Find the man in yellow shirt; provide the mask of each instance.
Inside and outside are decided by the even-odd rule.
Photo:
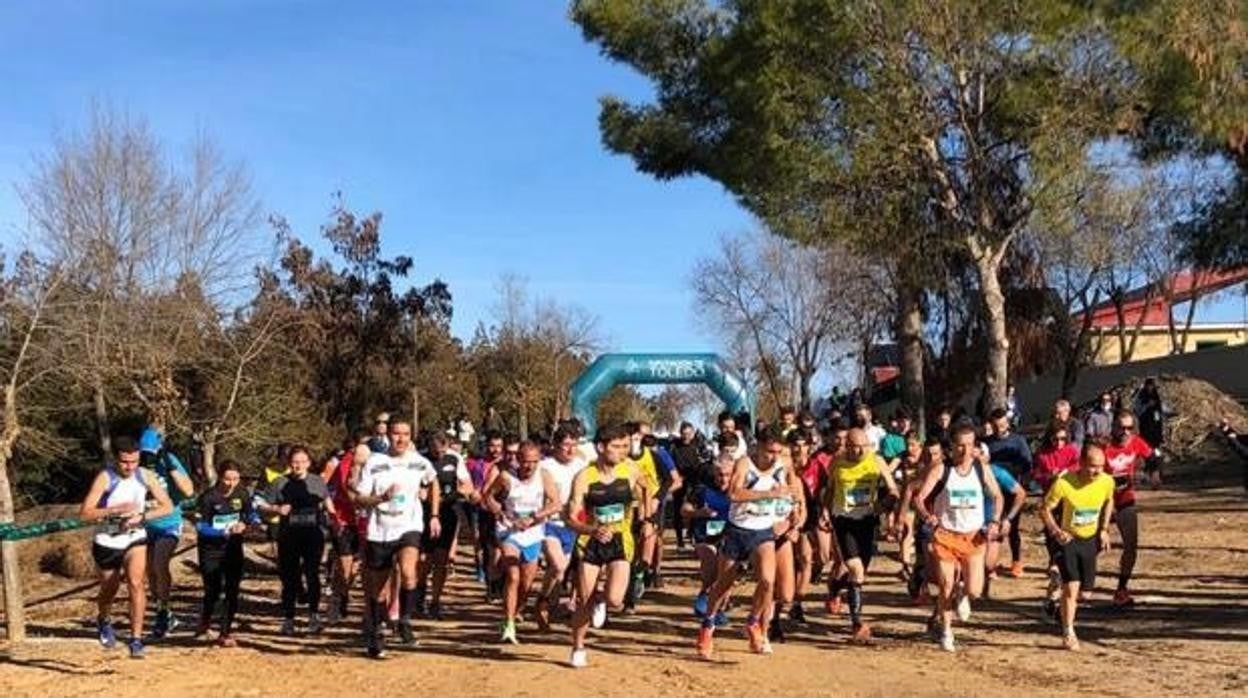
[[[1055,480],[1046,494],[1041,514],[1045,527],[1061,547],[1056,558],[1063,584],[1061,610],[1064,629],[1064,644],[1067,649],[1078,651],[1080,645],[1073,627],[1076,611],[1082,589],[1085,600],[1094,585],[1096,574],[1096,555],[1109,547],[1109,525],[1113,512],[1114,479],[1103,472],[1106,462],[1104,450],[1096,444],[1086,443],[1083,449],[1078,469],[1064,474]],[[1061,506],[1061,523],[1053,515],[1053,508]]]

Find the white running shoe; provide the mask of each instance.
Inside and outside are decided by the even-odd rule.
[[[955,642],[953,632],[950,630],[946,630],[941,634],[940,644],[943,651],[950,652],[955,652],[956,650]]]
[[[603,627],[607,619],[607,608],[605,602],[597,602],[593,608],[591,619],[591,624],[595,629],[599,629]]]
[[[773,654],[773,649],[769,640],[764,638],[760,647],[760,654],[767,655]]]
[[[970,619],[972,614],[972,610],[970,601],[968,596],[964,591],[960,593],[956,608],[956,613],[959,620],[964,623]]]
[[[571,654],[570,661],[571,668],[582,668],[587,666],[587,652],[583,649],[574,649]]]

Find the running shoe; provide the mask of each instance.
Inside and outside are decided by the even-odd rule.
[[[629,596],[634,603],[643,597],[646,590],[646,576],[644,572],[633,574],[631,592]]]
[[[767,638],[764,638],[760,650],[760,654],[769,655],[773,654],[773,649],[770,642]]]
[[[792,622],[802,624],[806,623],[806,619],[803,607],[800,602],[795,602],[790,609],[789,617]]]
[[[725,611],[718,611],[713,618],[713,625],[716,627],[724,627],[729,625],[729,619]]]
[[[775,618],[768,627],[767,640],[779,643],[785,643],[785,637],[782,625],[779,618]]]
[[[750,650],[755,653],[761,653],[764,641],[766,643],[766,638],[760,623],[756,622],[746,624],[745,633],[749,642]]]
[[[503,621],[501,629],[501,642],[509,642],[513,644],[519,644],[516,634],[515,622],[513,620]]]
[[[927,634],[935,641],[941,641],[943,634],[943,630],[939,617],[934,615],[927,618]]]
[[[1024,564],[1020,561],[1015,561],[1010,565],[1008,572],[1009,576],[1015,578],[1021,578],[1024,574]]]
[[[133,638],[128,642],[129,655],[131,659],[141,659],[145,658],[145,648],[141,639],[137,638]]]
[[[570,661],[570,666],[574,668],[582,668],[587,666],[587,652],[583,649],[574,649],[571,654]]]
[[[1049,598],[1045,598],[1042,605],[1042,608],[1044,616],[1049,622],[1056,622],[1058,618],[1058,603],[1053,599]]]
[[[872,641],[872,636],[870,628],[867,624],[861,623],[853,629],[853,632],[851,636],[851,642],[859,644],[868,644]]]
[[[442,621],[444,618],[444,611],[441,602],[429,604],[428,613],[429,618],[435,621]]]
[[[238,646],[236,641],[231,635],[221,635],[217,641],[217,645],[222,648],[232,648]]]
[[[941,633],[940,644],[943,651],[950,652],[956,652],[956,647],[953,632],[950,630],[946,630]]]
[[[318,613],[312,612],[309,616],[307,631],[308,633],[313,635],[321,633],[324,629],[324,625]]]
[[[959,620],[964,623],[970,619],[972,614],[972,610],[969,597],[964,590],[960,590],[958,596],[959,596],[956,607],[956,614]]]
[[[152,628],[151,634],[154,639],[161,639],[165,637],[170,630],[170,623],[171,613],[166,609],[157,611],[155,621]]]
[[[599,601],[594,605],[591,616],[591,624],[595,629],[599,629],[603,627],[607,619],[607,608],[605,602]]]
[[[1112,602],[1115,608],[1126,608],[1134,605],[1134,600],[1130,593],[1127,589],[1120,589],[1115,592]]]
[[[706,593],[704,592],[698,594],[694,601],[693,608],[694,612],[697,617],[702,618],[707,615],[709,608],[709,599]]]
[[[280,629],[280,634],[284,636],[293,636],[295,633],[295,625],[293,619],[288,618],[283,620]]]
[[[1075,652],[1080,651],[1080,643],[1077,637],[1073,631],[1064,634],[1063,640],[1063,644],[1066,649]]]
[[[411,645],[415,644],[415,638],[412,626],[410,620],[406,619],[401,619],[396,625],[396,630],[401,640],[404,645]]]
[[[201,638],[209,633],[211,624],[210,619],[206,617],[201,617],[198,622],[194,634],[194,638]]]
[[[367,656],[372,659],[378,659],[376,660],[384,659],[386,655],[384,647],[379,643],[370,643],[367,648]]]
[[[97,620],[97,625],[98,639],[101,645],[106,649],[114,649],[116,646],[116,635],[114,627],[111,620],[102,618]]]
[[[713,636],[714,628],[702,626],[699,630],[696,645],[696,649],[699,656],[704,659],[709,660],[712,658],[713,646]]]

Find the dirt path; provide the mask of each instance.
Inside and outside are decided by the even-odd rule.
[[[995,582],[992,599],[978,603],[971,623],[959,630],[960,653],[950,657],[923,636],[924,610],[912,606],[897,579],[897,562],[886,558],[877,563],[866,589],[866,612],[879,640],[870,648],[846,645],[846,619],[827,617],[816,598],[807,604],[810,620],[770,657],[751,656],[738,631],[721,632],[714,663],[693,660],[692,561],[673,550],[669,588],[646,596],[636,615],[612,617],[606,630],[591,635],[589,669],[566,669],[566,632],[542,635],[531,625],[522,626],[520,647],[498,645],[495,632],[498,610],[481,602],[477,584],[463,576],[453,580],[447,622],[417,626],[424,636],[418,649],[394,651],[380,664],[361,657],[356,623],[335,627],[319,638],[284,638],[276,635],[276,579],[260,568],[245,581],[244,617],[251,624],[238,649],[222,650],[197,644],[184,634],[152,647],[142,663],[100,650],[91,637],[92,590],[66,585],[73,593],[31,609],[33,641],[0,651],[0,682],[6,696],[171,695],[187,696],[362,695],[431,692],[435,695],[599,696],[832,695],[1106,695],[1125,696],[1239,694],[1248,693],[1248,501],[1241,489],[1142,494],[1140,506],[1143,543],[1134,586],[1140,605],[1127,613],[1114,613],[1107,605],[1117,567],[1117,550],[1102,557],[1098,596],[1080,618],[1085,650],[1077,656],[1062,651],[1054,628],[1042,620],[1038,603],[1044,583],[1039,564],[1042,548],[1034,519],[1026,543],[1027,576]],[[199,590],[191,555],[179,560],[179,608],[190,609]]]

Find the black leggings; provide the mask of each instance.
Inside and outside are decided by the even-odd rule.
[[[300,576],[302,576],[307,595],[308,608],[314,613],[319,607],[321,588],[319,569],[325,543],[323,531],[318,527],[287,527],[282,530],[278,540],[279,572],[282,584],[282,608],[285,619],[293,619],[296,612],[296,603],[300,590]]]
[[[234,618],[238,610],[240,589],[244,560],[242,540],[238,539],[224,544],[216,543],[201,543],[198,548],[199,566],[204,589],[201,619],[206,622],[212,618],[217,602],[223,590],[225,595],[225,611],[221,621],[220,632],[222,636],[230,636]]]
[[[1123,550],[1119,566],[1118,590],[1123,590],[1127,588],[1137,559],[1138,539],[1139,534],[1137,513],[1135,505],[1131,504],[1115,511],[1114,515],[1115,521],[1122,539]]]
[[[1008,534],[1008,542],[1011,553],[1011,562],[1018,563],[1021,559],[1021,529],[1019,522],[1021,515],[1021,508],[1019,513],[1009,519],[1010,525],[1010,530]],[[1014,497],[1010,495],[1006,495],[1003,499],[1003,506],[1007,512],[1013,507],[1014,501]]]

